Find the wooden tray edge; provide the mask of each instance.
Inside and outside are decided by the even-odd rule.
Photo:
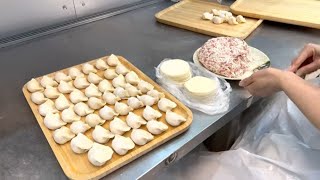
[[[238,8],[238,5],[244,0],[237,0],[237,1],[233,3],[230,7],[232,13],[239,14],[241,14],[247,17],[254,18],[258,18],[260,19],[272,21],[282,23],[294,25],[308,27],[318,29],[320,29],[320,24],[313,23],[302,21],[285,19],[285,18],[276,17],[271,15],[265,15],[261,14],[261,15],[252,13]]]

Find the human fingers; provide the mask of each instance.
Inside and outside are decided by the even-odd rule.
[[[319,68],[319,63],[317,62],[312,62],[312,63],[307,65],[300,68],[296,71],[296,75],[301,76],[303,76],[307,74],[311,73],[315,71]]]
[[[296,58],[293,60],[289,69],[289,71],[294,72],[296,72],[303,62],[310,57],[312,57],[314,53],[314,45],[312,44],[307,44]]]
[[[249,77],[244,79],[239,82],[239,86],[244,87],[245,87],[251,84],[252,82],[253,84],[254,79],[252,74],[250,77],[249,75]]]

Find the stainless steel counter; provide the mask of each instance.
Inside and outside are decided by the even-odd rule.
[[[165,1],[140,9],[54,34],[12,47],[0,49],[0,80],[1,84],[0,93],[0,163],[0,179],[66,179],[66,178],[38,125],[22,93],[21,88],[30,78],[42,75],[112,53],[123,55],[150,77],[155,79],[154,68],[163,58],[178,58],[190,60],[194,51],[211,37],[160,24],[155,21],[154,14],[172,4],[171,2]],[[176,160],[182,157],[225,124],[248,107],[251,101],[248,94],[237,87],[237,82],[234,82],[230,110],[223,115],[209,116],[193,110],[194,116],[193,123],[188,131],[104,178],[109,179],[131,179],[142,178],[151,179],[153,174],[166,165],[165,161],[172,154],[176,152],[177,156]],[[305,43],[311,42],[320,43],[320,31],[318,30],[276,23],[265,22],[246,40],[249,44],[263,51],[270,57],[273,66],[284,69]]]

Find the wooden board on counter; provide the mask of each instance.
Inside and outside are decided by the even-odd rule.
[[[249,17],[255,18],[259,18],[267,20],[297,25],[315,28],[320,29],[320,0],[237,0],[231,7],[232,12],[242,14]]]
[[[203,20],[201,17],[204,12],[209,12],[213,9],[225,10],[229,11],[230,10],[228,6],[224,6],[219,4],[205,1],[195,0],[184,0],[166,9],[159,12],[155,15],[157,20],[162,23],[196,32],[212,36],[225,36],[236,37],[241,39],[245,39],[249,35],[262,23],[262,20],[257,19],[247,18],[247,22],[242,24],[236,25],[230,25],[227,23],[219,24],[215,24],[210,21]]]
[[[134,160],[169,140],[175,137],[188,129],[192,122],[193,116],[189,108],[188,108],[178,100],[162,88],[137,68],[124,58],[120,56],[117,56],[122,64],[129,69],[137,73],[140,79],[144,80],[152,84],[158,92],[163,92],[167,98],[175,102],[177,106],[173,111],[185,117],[188,120],[179,126],[175,127],[170,126],[165,120],[165,113],[162,112],[163,116],[158,120],[163,122],[169,126],[169,129],[160,135],[153,135],[156,137],[144,146],[140,146],[136,145],[134,149],[129,151],[126,155],[120,156],[114,152],[112,159],[102,166],[98,167],[93,166],[89,161],[87,157],[87,153],[81,154],[76,154],[71,150],[70,141],[64,145],[60,145],[55,142],[52,136],[53,131],[46,128],[43,122],[44,118],[38,113],[38,105],[34,104],[30,99],[31,93],[27,90],[26,85],[22,89],[26,99],[33,112],[34,115],[57,159],[66,175],[71,179],[99,179],[126,164]],[[91,134],[94,128],[92,128],[83,134],[93,140]],[[139,108],[133,112],[141,116],[143,108]],[[106,121],[102,126],[108,129],[110,121]],[[131,130],[122,135],[130,138]],[[101,77],[103,77],[103,71],[99,70],[97,74]],[[111,147],[112,140],[105,144]],[[61,71],[67,74],[69,68]],[[117,116],[121,119],[124,120],[126,116]],[[81,64],[73,67],[81,69]],[[93,65],[96,60],[95,60],[88,62]],[[158,110],[157,104],[152,107]],[[53,77],[54,73],[47,75],[48,76]],[[140,128],[146,130],[145,125]],[[84,117],[82,117],[81,121],[84,121]],[[37,78],[40,82],[41,77]],[[106,59],[108,57],[103,57],[102,59]],[[67,94],[64,95],[69,98]],[[124,103],[126,100],[122,100]],[[70,124],[65,126],[70,126]]]

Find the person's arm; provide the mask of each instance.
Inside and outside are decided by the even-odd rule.
[[[320,128],[320,88],[316,86],[311,84],[294,74],[289,72],[285,72],[283,76],[280,81],[281,82],[280,86],[281,88],[287,95],[296,105],[300,110],[307,118],[310,122],[314,124],[319,130]]]
[[[284,91],[287,95],[297,106],[301,111],[316,127],[320,129],[320,111],[318,110],[320,107],[320,88],[315,86],[301,78],[295,74],[288,71],[284,71],[272,68],[268,68],[257,72],[248,78],[243,80],[238,84],[248,90],[252,95],[259,96],[268,96],[276,92],[280,91]]]

